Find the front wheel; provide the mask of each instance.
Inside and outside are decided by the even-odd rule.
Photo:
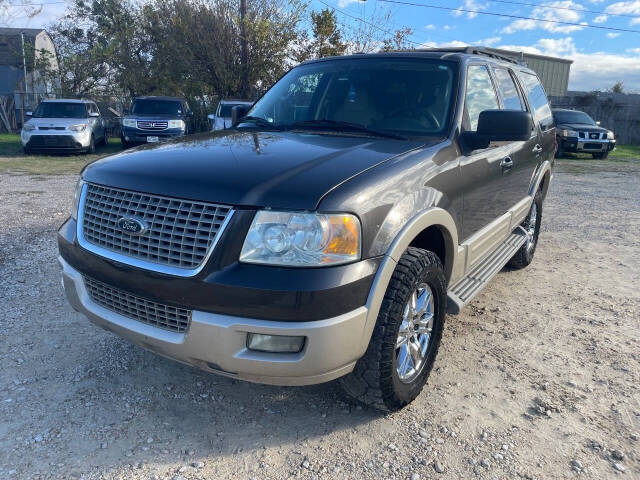
[[[446,279],[440,259],[433,252],[411,247],[403,254],[397,265],[386,291],[374,330],[366,353],[358,362],[353,372],[340,380],[348,395],[363,403],[383,411],[396,411],[407,405],[419,395],[426,382],[434,363],[441,339],[445,319],[446,299]]]
[[[91,154],[95,153],[95,139],[93,133],[91,136],[89,145],[87,149],[86,148],[86,153]]]
[[[610,152],[602,152],[598,153],[593,153],[592,156],[595,159],[605,159],[608,157],[609,153]]]
[[[542,193],[539,189],[534,198],[532,205],[528,214],[521,226],[526,232],[526,241],[513,257],[509,261],[508,265],[514,268],[519,269],[524,268],[532,262],[538,241],[542,217],[542,210],[543,200]]]

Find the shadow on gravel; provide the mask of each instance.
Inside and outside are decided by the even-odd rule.
[[[87,336],[86,355],[71,373],[73,377],[65,396],[72,403],[80,400],[82,407],[69,411],[66,422],[94,426],[89,433],[90,443],[80,448],[92,457],[90,464],[114,467],[131,462],[161,464],[167,461],[188,461],[192,458],[213,460],[217,457],[256,452],[262,449],[294,444],[338,430],[351,429],[382,416],[379,412],[351,404],[335,382],[307,387],[279,387],[254,384],[218,376],[162,358],[109,334]]]

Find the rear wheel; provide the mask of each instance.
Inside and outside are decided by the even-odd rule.
[[[426,382],[434,363],[441,339],[445,318],[446,296],[446,279],[441,262],[433,252],[410,247],[400,259],[387,289],[369,345],[365,354],[358,362],[353,372],[340,380],[346,393],[361,402],[384,411],[395,411],[405,406],[418,396]]]
[[[565,154],[563,146],[561,141],[558,141],[557,149],[555,154],[555,158],[563,158]]]
[[[543,202],[542,193],[539,189],[534,198],[532,205],[528,214],[521,226],[526,232],[526,241],[509,262],[508,265],[514,268],[520,269],[529,265],[533,259],[534,254],[537,246],[542,217],[542,206]]]

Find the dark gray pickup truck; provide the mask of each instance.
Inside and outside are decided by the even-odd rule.
[[[458,314],[506,263],[520,269],[532,261],[539,234],[543,202],[550,184],[556,144],[552,115],[543,88],[534,72],[521,65],[476,48],[344,56],[308,62],[293,68],[248,110],[236,106],[233,128],[141,147],[87,165],[78,184],[73,214],[59,230],[58,239],[64,286],[71,305],[96,324],[158,354],[232,378],[279,385],[309,385],[340,378],[348,394],[383,411],[400,409],[420,394],[435,361],[446,313]]]

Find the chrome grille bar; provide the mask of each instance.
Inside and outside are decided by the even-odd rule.
[[[228,206],[192,201],[136,192],[88,183],[84,188],[81,198],[78,215],[78,240],[83,247],[100,255],[128,264],[155,271],[182,276],[194,275],[203,267],[233,212]],[[125,218],[133,218],[143,223],[146,228],[140,235],[132,234],[123,230],[118,223]]]

